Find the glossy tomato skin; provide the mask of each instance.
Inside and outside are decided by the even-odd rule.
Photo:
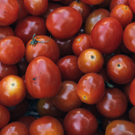
[[[33,38],[28,42],[26,46],[26,50],[25,57],[28,62],[30,62],[35,58],[39,56],[44,56],[49,58],[55,63],[57,62],[60,56],[60,53],[59,48],[55,41],[51,38],[47,36],[43,35],[38,35],[40,36],[35,36],[33,40]],[[32,43],[33,42],[35,43]]]
[[[80,0],[83,2],[89,5],[97,5],[102,3],[103,2],[105,1],[103,0]]]
[[[66,6],[64,7],[60,7],[51,12],[48,16],[46,22],[46,26],[49,32],[56,38],[61,39],[65,39],[70,37],[77,33],[81,27],[82,23],[82,17],[80,13],[74,9],[70,7]]]
[[[58,60],[57,65],[60,71],[62,78],[63,82],[64,80],[68,80],[78,82],[78,81],[83,74],[80,70],[78,66],[78,62],[76,61],[78,61],[78,57],[73,55],[68,55],[64,57],[63,57]]]
[[[78,96],[76,92],[77,87],[77,83],[76,83],[72,81],[63,81],[60,88],[59,92],[52,98],[53,102],[57,108],[59,108],[61,111],[68,112],[76,108],[80,107],[82,103]]]
[[[4,105],[0,104],[0,130],[9,123],[10,118],[10,114],[9,111]]]
[[[135,75],[135,65],[132,59],[129,57],[125,55],[119,54],[118,54],[114,56],[108,61],[107,66],[107,73],[111,80],[118,84],[125,84],[131,82]]]
[[[129,134],[134,135],[135,133],[135,124],[131,123],[133,122],[122,120],[115,120],[111,122],[107,127],[105,133],[105,135],[114,135],[115,134],[120,135],[124,135],[128,134],[129,135]]]
[[[94,115],[85,109],[81,108],[78,108],[74,109],[69,112],[68,113],[65,117],[64,120],[64,127],[67,134],[68,135],[93,135],[95,132],[96,134],[96,132],[98,125],[97,121]]]
[[[104,116],[110,118],[117,118],[123,115],[125,112],[127,108],[127,101],[126,97],[122,91],[116,88],[106,88],[106,89],[105,93],[103,97],[96,105],[97,108],[100,113]]]
[[[100,101],[103,97],[105,92],[105,88],[104,81],[102,77],[96,73],[89,73],[87,74],[86,74],[80,78],[80,79],[77,86],[77,94],[81,100],[83,102],[89,104],[94,104]]]
[[[28,91],[33,97],[38,98],[47,98],[55,96],[56,94],[59,90],[61,83],[61,76],[60,72],[58,68],[53,61],[48,58],[43,56],[39,56],[32,61],[31,62],[28,66],[26,71],[25,76],[26,87]]]
[[[42,135],[40,134],[46,135],[50,135],[48,134],[53,135],[64,135],[64,131],[62,126],[60,122],[56,119],[52,117],[48,116],[44,116],[40,118],[39,118],[33,122],[30,126],[30,130],[28,131],[30,131],[30,135]]]
[[[20,103],[21,102],[22,102],[26,95],[26,88],[24,82],[22,78],[16,75],[9,75],[5,77],[1,80],[0,85],[0,90],[1,88],[0,95],[0,101],[3,105],[7,106],[11,107],[9,106],[14,106]]]
[[[25,47],[23,41],[19,38],[15,36],[9,36],[7,37],[6,37],[1,40],[0,41],[0,61],[5,64],[10,65],[15,64],[21,60],[24,56],[25,52]]]
[[[13,122],[7,125],[0,131],[0,135],[8,135],[6,134],[11,135],[15,134],[18,135],[29,135],[29,133],[28,129],[23,123],[19,122]]]
[[[93,29],[91,33],[91,37],[92,47],[98,50],[102,53],[105,54],[109,54],[116,50],[120,44],[122,40],[123,34],[123,29],[119,21],[114,18],[110,17],[106,17],[108,18],[104,18],[97,22]]]
[[[41,35],[45,35],[46,33],[46,27],[45,22],[41,17],[35,16],[27,16],[27,17],[23,19],[19,22],[17,24],[15,27],[15,30],[14,31],[16,36],[20,38],[21,38],[25,45],[26,45],[28,41],[32,39],[34,33],[36,36]]]
[[[15,0],[1,0],[0,5],[0,10],[1,8],[0,13],[0,26],[7,26],[13,23],[17,18],[19,10],[19,6],[17,1]]]

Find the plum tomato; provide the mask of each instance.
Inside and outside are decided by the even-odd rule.
[[[24,57],[25,53],[25,46],[22,40],[19,38],[15,36],[8,36],[0,40],[0,61],[5,64],[9,65],[16,64],[18,62]]]
[[[52,98],[53,102],[57,108],[58,108],[62,111],[64,112],[68,112],[76,108],[80,107],[82,103],[78,96],[76,92],[77,87],[77,83],[76,83],[72,81],[63,81],[60,88],[59,92]]]
[[[107,73],[111,80],[116,83],[119,84],[125,84],[131,81],[132,81],[133,77],[134,79],[135,73],[135,66],[134,62],[131,58],[126,55],[120,54],[116,54],[118,55],[115,55],[108,61],[107,66]]]
[[[84,73],[99,72],[102,68],[104,64],[104,60],[103,56],[98,50],[91,48],[89,49],[85,49],[87,50],[82,51],[78,58],[78,66],[80,70]]]
[[[98,111],[104,116],[110,118],[117,118],[121,116],[126,112],[127,106],[127,99],[125,95],[120,89],[114,88],[106,88],[105,93],[103,97],[96,105]]]
[[[14,134],[19,135],[29,135],[29,130],[28,129],[23,123],[19,122],[11,122],[11,123],[7,125],[0,131],[0,135],[16,135]]]
[[[105,54],[109,54],[116,50],[119,46],[122,40],[123,36],[123,29],[119,21],[114,18],[110,17],[106,17],[108,18],[104,18],[97,22],[92,30],[91,35],[91,37],[92,47],[98,50],[102,53]]]
[[[9,75],[5,77],[0,81],[0,103],[6,106],[14,106],[20,103],[21,102],[22,102],[26,95],[26,88],[24,82],[22,78],[16,75]]]
[[[31,126],[30,124],[30,130],[29,128],[30,134],[31,135],[42,135],[40,134],[45,135],[64,135],[64,130],[60,122],[56,119],[50,116],[44,116],[42,117],[41,117],[32,122]]]
[[[4,105],[0,104],[0,130],[9,123],[10,117],[10,112],[9,111]]]
[[[64,7],[60,7],[51,12],[48,16],[46,20],[46,26],[49,32],[56,38],[61,39],[65,39],[70,37],[77,33],[81,27],[82,23],[82,17],[80,13],[76,10],[71,7],[65,6],[66,7],[62,6]]]
[[[100,101],[103,97],[105,92],[105,86],[103,78],[98,74],[96,73],[88,73],[81,77],[77,85],[77,94],[81,100],[83,102],[89,104],[95,104]]]
[[[61,75],[59,70],[55,63],[50,59],[46,57],[42,56],[38,56],[38,57],[31,61],[28,66],[25,75],[25,79],[26,87],[31,96],[35,97],[36,98],[49,98],[55,96],[59,90],[61,83]]]
[[[94,132],[95,134],[98,127],[98,124],[95,116],[90,112],[85,109],[81,108],[77,108],[75,109],[74,109],[69,112],[68,113],[65,117],[64,119],[64,123],[63,123],[65,130],[67,134],[68,135],[94,135]]]
[[[60,56],[60,53],[59,48],[55,41],[51,38],[47,36],[43,35],[35,36],[34,34],[33,37],[26,45],[26,49],[25,56],[26,60],[30,63],[33,59],[39,56],[44,56],[50,59],[55,63],[57,62]]]
[[[105,1],[103,0],[80,0],[83,2],[89,5],[97,5],[102,3],[103,2]]]
[[[7,26],[13,23],[17,18],[19,10],[19,5],[17,1],[18,0],[1,0],[0,3],[0,10],[1,8],[0,13],[0,26]]]

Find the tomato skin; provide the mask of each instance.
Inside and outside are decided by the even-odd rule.
[[[129,111],[129,117],[130,121],[132,121],[135,125],[135,106],[133,106]]]
[[[61,39],[65,39],[70,37],[77,33],[81,27],[82,23],[82,17],[80,13],[74,9],[70,7],[66,6],[64,7],[60,7],[51,12],[48,16],[46,20],[46,26],[49,32],[56,38]]]
[[[108,18],[104,18],[97,22],[93,29],[91,33],[91,37],[92,47],[98,50],[102,53],[105,54],[109,54],[116,50],[120,44],[122,40],[123,34],[123,29],[119,21],[114,18],[110,17],[106,17]]]
[[[105,135],[117,135],[115,134],[120,135],[127,135],[125,134],[129,135],[128,134],[134,135],[135,133],[135,124],[131,123],[133,122],[122,120],[115,120],[113,121],[109,124],[108,125],[105,132]]]
[[[80,78],[80,79],[77,86],[77,94],[81,100],[83,102],[89,104],[95,104],[100,101],[103,97],[105,92],[105,88],[104,81],[102,77],[96,73],[89,73],[87,74],[86,74]]]
[[[17,1],[15,0],[1,0],[0,5],[0,10],[1,8],[0,13],[0,26],[7,26],[13,23],[17,18],[19,10],[19,6]]]
[[[83,2],[89,5],[97,5],[102,3],[103,2],[105,1],[103,0],[80,0]]]
[[[39,118],[33,122],[30,126],[29,132],[30,130],[30,135],[42,135],[40,134],[45,135],[64,135],[64,131],[62,126],[60,122],[56,119],[52,117],[48,116],[44,116],[40,118]]]
[[[53,61],[46,57],[42,56],[38,56],[38,57],[31,61],[27,68],[25,75],[26,88],[30,94],[31,95],[36,98],[49,98],[55,96],[56,94],[59,90],[61,83],[61,76],[60,72],[58,68]]]
[[[129,0],[129,5],[131,9],[133,12],[134,14],[135,12],[135,0]]]

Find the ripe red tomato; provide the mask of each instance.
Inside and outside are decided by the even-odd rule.
[[[133,12],[134,14],[135,12],[135,0],[129,0],[129,5],[131,9]]]
[[[129,111],[129,116],[130,122],[131,120],[134,124],[135,122],[135,106],[133,106]]]
[[[19,38],[15,36],[8,36],[0,40],[0,61],[5,64],[10,65],[15,64],[21,60],[24,56],[25,52],[25,46],[22,40]]]
[[[82,17],[80,13],[76,10],[70,7],[65,6],[67,7],[60,7],[51,12],[48,16],[46,20],[46,26],[49,32],[56,38],[61,39],[65,39],[70,37],[77,33],[81,27],[82,23]]]
[[[119,21],[114,18],[110,17],[106,17],[108,18],[104,18],[97,22],[94,27],[91,33],[91,37],[92,47],[98,50],[102,53],[105,54],[109,54],[116,50],[120,44],[122,40],[123,34],[123,29]]]
[[[56,94],[59,90],[61,83],[61,76],[60,72],[58,68],[53,61],[46,57],[42,56],[39,56],[32,61],[31,61],[27,68],[25,75],[25,77],[26,87],[28,91],[33,97],[37,98],[41,98],[52,97],[56,95]]]
[[[1,104],[5,105],[6,106],[14,106],[20,103],[21,102],[22,102],[26,95],[26,90],[24,82],[22,78],[16,75],[9,75],[5,77],[0,81],[0,90],[1,88],[0,95],[0,100]]]

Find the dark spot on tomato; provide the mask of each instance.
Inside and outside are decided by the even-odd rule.
[[[38,78],[33,78],[33,80],[36,80]]]

